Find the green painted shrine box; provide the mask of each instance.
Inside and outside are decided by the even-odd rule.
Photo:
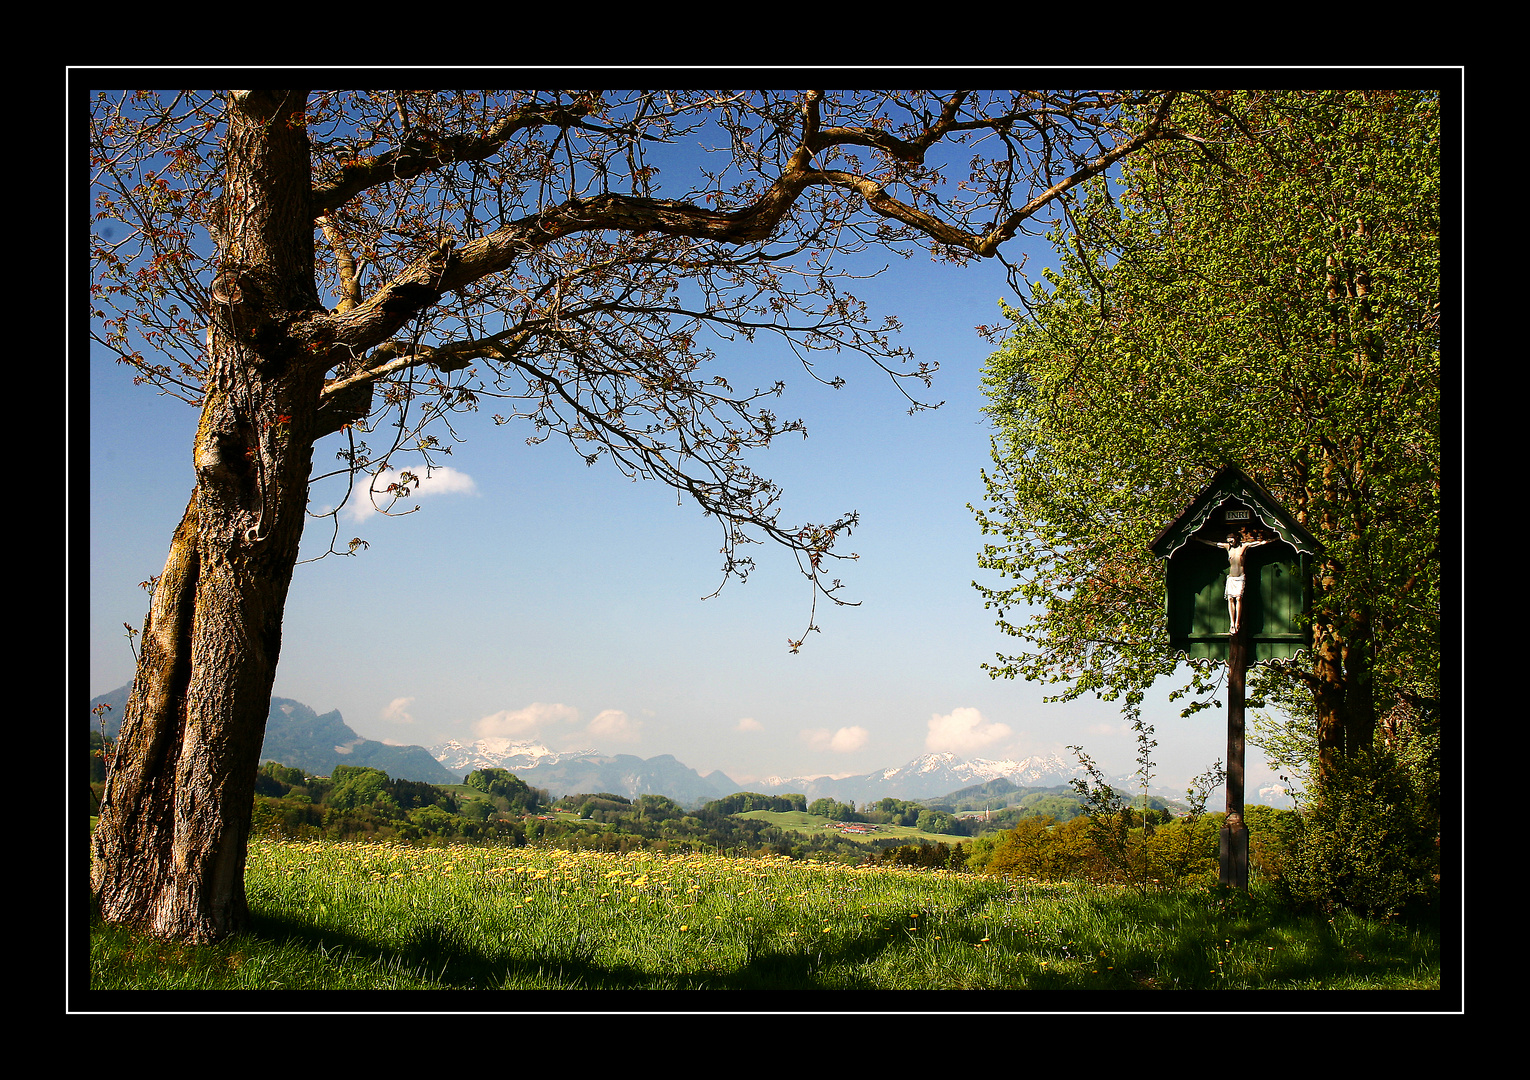
[[[1171,646],[1193,659],[1228,660],[1230,620],[1225,592],[1228,571],[1227,550],[1197,542],[1196,538],[1214,543],[1225,540],[1230,530],[1249,529],[1273,541],[1247,550],[1244,559],[1247,582],[1242,602],[1242,619],[1249,663],[1292,658],[1310,646],[1310,634],[1302,616],[1310,607],[1313,558],[1322,553],[1321,545],[1261,487],[1235,468],[1224,468],[1178,519],[1166,527],[1152,545],[1153,552],[1168,560],[1166,610]]]

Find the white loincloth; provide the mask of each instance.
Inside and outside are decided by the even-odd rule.
[[[1246,575],[1239,575],[1237,576],[1229,576],[1226,581],[1225,598],[1240,598],[1243,596],[1246,579]]]

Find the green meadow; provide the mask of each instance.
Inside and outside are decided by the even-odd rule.
[[[1344,914],[1298,913],[1255,891],[1249,896],[1203,887],[1142,892],[1089,883],[1028,881],[952,871],[844,865],[695,853],[572,851],[540,846],[410,846],[388,843],[255,839],[250,845],[247,884],[253,930],[210,947],[169,944],[94,920],[90,932],[90,990],[146,989],[829,990],[1201,991],[1232,990],[1438,990],[1441,979],[1439,929]]]

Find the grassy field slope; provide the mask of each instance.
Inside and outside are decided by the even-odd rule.
[[[255,931],[211,947],[173,946],[95,922],[90,935],[90,989],[975,989],[1004,990],[1439,989],[1439,932],[1341,915],[1297,915],[1261,900],[1203,890],[1165,891],[1142,896],[1102,886],[1021,882],[970,874],[724,857],[473,846],[414,848],[391,844],[258,840],[251,843],[247,880]]]

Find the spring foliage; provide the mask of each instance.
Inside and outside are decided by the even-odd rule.
[[[1440,487],[1439,100],[1434,93],[1248,92],[1187,103],[1206,139],[1160,143],[1124,164],[1116,181],[1091,183],[1071,212],[1072,236],[1057,235],[1059,261],[1010,313],[1016,329],[986,367],[987,410],[995,425],[994,466],[978,518],[989,538],[979,563],[1008,580],[979,590],[1023,649],[990,665],[991,675],[1059,683],[1062,700],[1092,692],[1135,708],[1147,687],[1176,668],[1163,617],[1163,567],[1148,546],[1222,464],[1238,465],[1296,514],[1327,548],[1312,615],[1316,644],[1311,665],[1257,669],[1253,696],[1310,704],[1353,732],[1351,748],[1364,749],[1378,714],[1438,696]]]

